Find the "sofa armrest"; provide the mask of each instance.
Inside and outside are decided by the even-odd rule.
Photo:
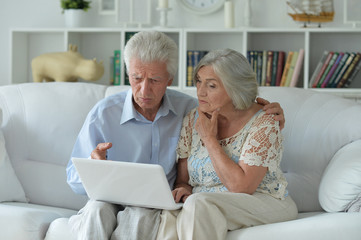
[[[324,172],[320,185],[319,192],[319,200],[322,207],[325,211],[331,212],[344,211],[348,204],[355,199],[361,192],[361,139],[344,146],[334,155]]]

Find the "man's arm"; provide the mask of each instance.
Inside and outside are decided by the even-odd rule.
[[[285,124],[285,119],[283,110],[278,102],[276,102],[270,103],[269,101],[259,97],[256,100],[258,104],[260,104],[264,106],[263,109],[266,113],[267,114],[273,114],[275,115],[273,119],[277,121],[279,121],[280,128],[281,130],[284,128]]]

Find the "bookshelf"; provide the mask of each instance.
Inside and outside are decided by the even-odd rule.
[[[187,50],[207,50],[225,48],[231,48],[241,52],[246,56],[248,50],[297,51],[304,48],[304,62],[297,87],[309,89],[309,81],[324,51],[361,52],[361,29],[353,28],[311,28],[289,29],[255,28],[227,29],[203,29],[181,28],[157,28],[153,30],[162,31],[175,40],[179,47],[179,71],[172,84],[172,88],[188,91],[193,91],[195,87],[187,87]],[[57,52],[66,51],[69,44],[78,44],[79,52],[86,58],[96,58],[104,61],[105,71],[104,76],[94,83],[108,85],[110,77],[110,58],[118,48],[123,53],[126,33],[152,29],[144,29],[136,28],[132,29],[116,28],[65,28],[53,29],[24,28],[20,29],[11,29],[10,40],[10,62],[11,83],[32,82],[31,69],[31,60],[38,55],[49,52]],[[326,92],[343,96],[343,97],[361,99],[361,70],[348,88],[328,89],[313,89],[317,91]],[[124,84],[124,64],[121,60],[121,83]]]

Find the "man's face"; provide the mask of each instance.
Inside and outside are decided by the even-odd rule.
[[[136,58],[132,58],[130,61],[128,73],[131,87],[132,88],[134,105],[138,112],[140,113],[149,120],[153,121],[160,106],[167,87],[171,85],[172,81],[167,70],[167,66],[165,62],[157,62],[144,63]]]

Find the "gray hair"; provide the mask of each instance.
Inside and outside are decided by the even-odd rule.
[[[204,66],[212,66],[215,73],[221,80],[224,86],[227,93],[231,98],[236,109],[246,109],[250,107],[253,102],[254,104],[257,94],[258,96],[258,85],[256,79],[256,75],[253,71],[247,59],[240,53],[234,50],[228,49],[222,50],[215,50],[210,52],[201,59],[199,63],[195,69],[193,78],[196,83],[197,78],[197,74],[200,69]]]
[[[156,61],[166,62],[167,66],[167,70],[170,76],[170,78],[174,78],[176,74],[178,66],[178,48],[176,43],[169,37],[165,34],[160,32],[154,31],[143,31],[139,32],[132,36],[126,45],[124,51],[124,59],[127,71],[128,71],[131,58],[135,57],[139,59],[144,63],[148,63]]]

